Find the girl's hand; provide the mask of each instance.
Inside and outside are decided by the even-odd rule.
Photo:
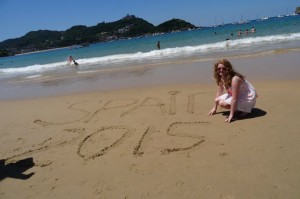
[[[230,114],[226,120],[224,121],[230,123],[232,121],[233,117],[234,116]]]
[[[214,115],[216,113],[216,109],[214,108],[207,114],[210,115]]]

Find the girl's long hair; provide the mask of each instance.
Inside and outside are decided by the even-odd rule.
[[[244,80],[245,77],[241,74],[237,72],[234,70],[232,65],[229,61],[225,59],[221,59],[216,63],[214,65],[214,69],[213,74],[214,72],[214,78],[216,81],[216,82],[218,86],[221,82],[225,82],[223,83],[226,85],[224,85],[227,89],[231,87],[231,81],[234,76],[237,76]],[[221,77],[218,72],[217,69],[219,64],[223,64],[225,66],[227,73],[226,71],[226,75],[223,80],[224,81],[222,81]]]

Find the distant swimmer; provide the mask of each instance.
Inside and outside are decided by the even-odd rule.
[[[245,35],[249,34],[248,33],[248,29],[245,30]]]
[[[253,33],[257,31],[256,30],[253,26],[251,29],[252,34]]]
[[[71,64],[72,64],[72,63],[74,60],[72,56],[69,56],[68,59],[68,63]]]
[[[69,56],[68,59],[68,64],[71,65],[77,65],[75,66],[79,65],[72,56]]]
[[[242,36],[242,34],[243,34],[241,30],[240,29],[237,33],[238,36]]]
[[[158,41],[157,44],[157,49],[160,49],[160,41]]]
[[[228,47],[230,42],[230,38],[226,38],[226,46]]]

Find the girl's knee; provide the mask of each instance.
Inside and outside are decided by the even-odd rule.
[[[230,109],[228,108],[230,108],[230,104],[228,104],[225,100],[221,99],[218,97],[216,98],[215,99],[215,103],[217,104],[222,108]]]
[[[219,104],[222,108],[227,108],[231,106],[224,101],[225,100],[221,100],[220,99]]]
[[[220,100],[218,96],[216,99],[215,97],[215,103],[219,104],[220,102]]]

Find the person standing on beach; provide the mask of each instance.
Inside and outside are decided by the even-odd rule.
[[[158,41],[157,44],[157,49],[161,50],[160,49],[160,41]]]
[[[254,107],[256,103],[257,94],[255,88],[251,84],[251,83],[246,80],[244,76],[234,70],[232,65],[229,61],[225,59],[221,59],[216,63],[214,64],[214,68],[213,75],[214,73],[214,78],[218,87],[216,96],[213,107],[209,113],[209,115],[213,115],[217,112],[217,107],[219,106],[226,109],[230,109],[230,113],[225,122],[229,122],[233,121],[234,117],[241,118],[246,117],[251,111]],[[228,90],[226,94],[223,94],[224,90]]]

